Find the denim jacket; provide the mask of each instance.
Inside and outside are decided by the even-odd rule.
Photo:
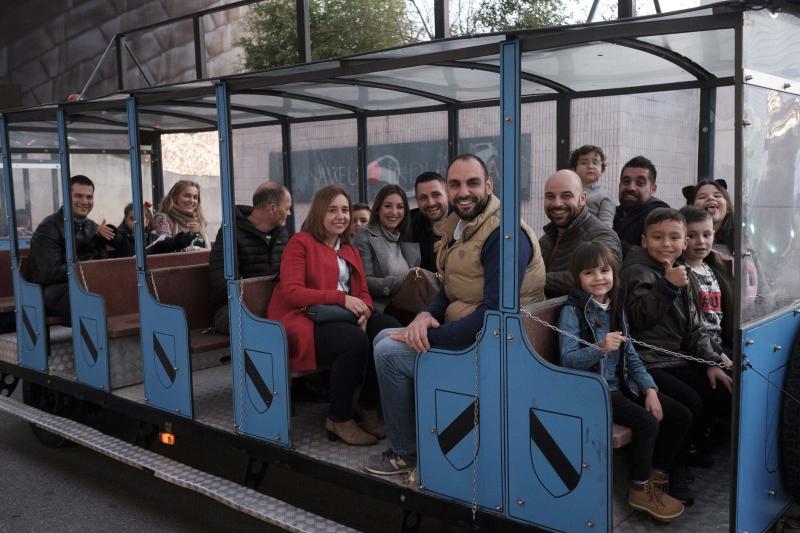
[[[571,338],[564,336],[559,336],[561,363],[565,367],[583,370],[591,370],[601,374],[612,391],[620,389],[620,376],[622,376],[628,390],[635,395],[643,394],[648,388],[658,388],[630,342],[624,342],[618,351],[604,352],[596,348],[583,345]],[[593,300],[589,294],[581,290],[573,289],[570,293],[568,300],[561,312],[559,320],[559,327],[579,338],[583,337],[581,324],[590,331],[593,338],[585,339],[596,344],[601,343],[610,329],[610,310],[604,310]],[[629,335],[627,322],[623,313],[622,325],[623,335]]]

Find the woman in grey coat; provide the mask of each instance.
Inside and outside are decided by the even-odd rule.
[[[383,312],[393,295],[397,292],[410,269],[420,265],[420,253],[418,244],[410,241],[410,220],[408,200],[402,188],[396,185],[386,185],[378,193],[373,204],[369,225],[355,233],[354,244],[358,249],[364,264],[368,287],[376,310]],[[410,317],[397,317],[402,322],[406,322]]]

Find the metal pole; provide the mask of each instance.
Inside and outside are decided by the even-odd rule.
[[[126,103],[129,138],[129,154],[131,170],[131,184],[133,200],[133,210],[136,223],[135,240],[136,263],[137,273],[143,273],[146,269],[143,226],[144,222],[140,148],[138,125],[138,111],[135,97],[129,96]]]
[[[151,148],[151,196],[153,203],[154,211],[164,197],[164,187],[163,164],[162,153],[161,132],[156,132],[152,135]]]
[[[297,27],[297,31],[299,62],[303,63],[311,61],[310,22],[309,0],[296,0]]]
[[[449,4],[448,0],[434,0],[434,38],[441,39],[450,37],[449,18]]]
[[[556,103],[556,124],[557,146],[557,168],[569,168],[569,163],[571,140],[571,103],[572,99],[566,95],[562,94],[558,96]]]
[[[358,202],[368,202],[368,192],[366,143],[367,125],[365,116],[361,115],[356,118],[357,122],[357,161],[358,183]]]
[[[75,251],[73,218],[71,201],[70,170],[70,164],[68,150],[68,144],[67,123],[64,108],[60,105],[57,111],[57,123],[59,143],[59,153],[61,168],[61,182],[63,213],[64,230],[66,247],[66,259],[68,270],[68,275],[72,275],[73,264],[75,260]]]
[[[697,175],[698,179],[713,176],[714,172],[715,126],[715,114],[716,88],[705,88],[700,90],[699,130],[698,135],[698,166]]]
[[[196,79],[201,79],[205,78],[206,72],[206,59],[205,40],[203,18],[197,15],[193,17],[193,33],[194,47],[195,65]]]
[[[283,184],[287,189],[292,190],[292,171],[291,152],[292,148],[291,137],[291,124],[284,121],[281,125],[282,147],[282,166]],[[295,233],[295,211],[293,208],[287,222],[287,229],[290,234]]]
[[[454,160],[459,153],[459,110],[455,107],[451,107],[448,111],[448,162]]]
[[[122,42],[123,36],[117,34],[114,38],[116,61],[117,80],[118,90],[122,91],[125,87],[124,80],[124,63],[123,65],[124,58],[122,46]]]
[[[634,0],[618,0],[618,19],[630,18],[634,16]]]
[[[14,194],[12,162],[8,130],[8,126],[4,115],[0,115],[0,147],[3,166],[3,200],[8,230],[9,247],[12,269],[15,269],[17,265],[18,245],[16,230],[16,224]],[[17,303],[19,303],[18,296],[17,294]]]
[[[224,273],[227,282],[237,279],[237,260],[236,233],[234,213],[234,172],[232,146],[232,136],[230,112],[230,97],[227,82],[221,82],[216,84],[216,97],[219,137],[220,175],[222,199],[222,226]]]

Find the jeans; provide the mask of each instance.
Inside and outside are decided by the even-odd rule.
[[[416,432],[414,375],[417,352],[406,344],[388,337],[388,333],[395,331],[402,331],[399,327],[381,331],[374,340],[374,357],[380,391],[385,427],[393,451],[400,456],[416,456]]]

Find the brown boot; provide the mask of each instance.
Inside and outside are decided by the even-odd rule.
[[[646,512],[654,518],[663,522],[668,522],[680,516],[684,511],[684,505],[679,501],[663,492],[651,479],[646,482],[643,486],[630,486],[628,493],[628,503],[632,508]]]
[[[649,480],[663,493],[668,494],[669,478],[667,473],[659,469],[653,468],[650,472]]]
[[[353,419],[343,422],[334,422],[326,417],[325,426],[327,432],[328,440],[335,441],[340,439],[347,444],[357,446],[366,446],[376,444],[378,441],[374,436],[362,430]]]
[[[385,439],[387,435],[385,431],[384,424],[379,420],[378,410],[360,410],[357,414],[358,424],[363,430],[381,440]]]

